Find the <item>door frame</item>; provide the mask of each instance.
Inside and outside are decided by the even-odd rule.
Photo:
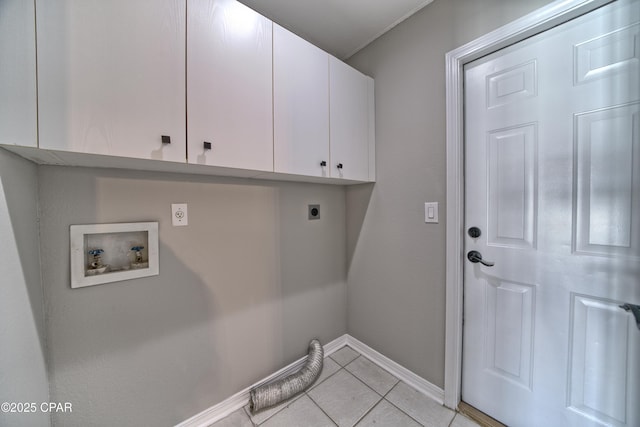
[[[463,83],[464,75],[463,68],[465,64],[554,27],[616,0],[558,0],[447,53],[445,58],[446,64],[446,163],[447,167],[446,188],[446,312],[444,405],[456,410],[461,399],[463,312],[464,222],[464,119],[463,108],[464,88]]]

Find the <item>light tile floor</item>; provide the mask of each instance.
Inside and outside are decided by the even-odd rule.
[[[325,427],[407,426],[444,427],[478,427],[476,423],[463,415],[448,409],[412,388],[347,346],[325,358],[322,373],[314,385],[307,391],[275,407],[253,414],[249,410],[248,405],[236,411],[227,417],[215,423],[210,427]]]

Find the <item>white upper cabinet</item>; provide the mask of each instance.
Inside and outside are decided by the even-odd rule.
[[[265,171],[273,171],[273,116],[272,93],[272,22],[235,0],[188,0],[187,63],[188,159],[189,163]]]
[[[362,181],[375,181],[374,109],[374,88],[373,79],[364,75],[358,71],[333,57],[330,57],[330,123],[331,177]]]
[[[35,147],[37,143],[36,71],[35,14],[33,1],[17,0],[0,0],[0,144],[28,146]]]
[[[328,177],[330,164],[329,151],[329,55],[325,52],[278,25],[274,24],[273,44],[274,76],[274,164],[275,172],[287,173],[311,176]]]
[[[374,107],[373,80],[235,0],[34,0],[0,0],[0,145],[40,162],[89,166],[98,164],[116,167],[127,167],[319,182],[348,183],[375,181]],[[128,161],[121,158],[169,161],[165,162]],[[58,151],[53,153],[32,150],[23,146]],[[188,164],[210,166],[217,168],[192,167]],[[104,156],[84,156],[75,153],[95,154]]]
[[[185,162],[185,143],[185,44],[186,0],[36,0],[38,57],[38,85],[40,148],[146,159],[166,160]],[[163,135],[170,137],[170,143],[162,143]]]

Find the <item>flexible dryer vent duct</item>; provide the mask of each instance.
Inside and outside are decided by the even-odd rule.
[[[250,408],[251,412],[255,412],[265,408],[273,406],[307,389],[317,378],[320,374],[323,364],[323,347],[317,339],[313,339],[310,343],[308,357],[304,365],[299,371],[273,383],[260,386],[250,391]]]

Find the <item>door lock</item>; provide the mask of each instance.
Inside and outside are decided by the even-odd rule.
[[[480,237],[481,233],[481,230],[477,227],[473,226],[475,227],[470,227],[468,230],[468,235],[473,238],[477,238]]]

